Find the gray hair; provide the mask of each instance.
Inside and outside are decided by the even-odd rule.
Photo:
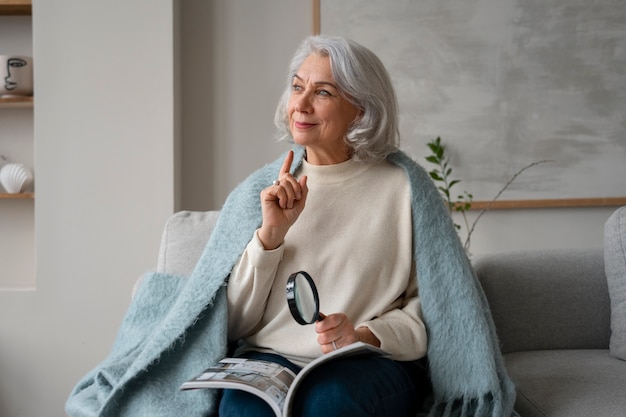
[[[370,50],[354,41],[338,37],[318,36],[310,36],[303,41],[295,52],[289,67],[287,86],[279,101],[275,115],[275,122],[282,140],[294,141],[289,128],[287,108],[292,89],[293,79],[305,59],[313,53],[329,57],[332,75],[342,96],[362,111],[362,117],[352,124],[345,138],[346,144],[353,150],[355,159],[362,161],[380,161],[399,148],[398,111],[397,98],[388,72],[378,57]]]

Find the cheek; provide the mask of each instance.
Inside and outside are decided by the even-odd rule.
[[[292,102],[290,101],[287,105],[287,110],[286,112],[287,118],[290,122],[293,118],[293,115],[295,111],[295,108]]]
[[[291,114],[295,110],[297,102],[297,100],[292,93],[291,95],[290,93],[287,103],[287,108],[288,114]]]

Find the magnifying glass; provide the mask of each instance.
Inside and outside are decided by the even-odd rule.
[[[286,289],[286,293],[289,309],[296,322],[302,325],[310,324],[323,319],[324,315],[319,312],[319,298],[315,283],[309,274],[303,270],[290,275],[287,282]]]

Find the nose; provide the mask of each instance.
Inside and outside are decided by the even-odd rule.
[[[299,94],[293,97],[295,110],[299,112],[310,112],[312,108],[312,101],[311,99],[312,95],[309,91],[304,91]]]

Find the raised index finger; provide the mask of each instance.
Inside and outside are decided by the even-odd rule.
[[[289,173],[294,156],[294,154],[292,150],[290,150],[287,154],[284,161],[279,173],[279,177],[283,174]]]

